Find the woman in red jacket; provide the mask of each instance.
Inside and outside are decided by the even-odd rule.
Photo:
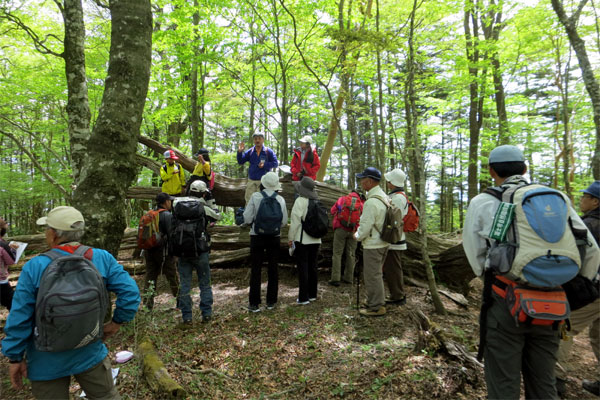
[[[294,154],[291,163],[292,181],[300,181],[305,176],[309,177],[314,180],[316,180],[316,175],[320,167],[320,161],[316,149],[311,148],[312,139],[310,136],[306,135],[299,140],[300,148],[294,150]]]

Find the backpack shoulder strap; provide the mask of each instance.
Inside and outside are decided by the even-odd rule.
[[[90,248],[89,246],[81,245],[74,251],[74,253],[72,254],[80,256],[85,256],[85,254]]]
[[[45,256],[51,259],[51,261],[53,261],[64,256],[63,254],[54,249],[52,249],[50,250],[45,252],[41,254],[41,256]]]
[[[389,206],[389,202],[386,201],[380,196],[375,196],[371,197],[379,200],[386,206],[387,209],[390,205]]]
[[[501,201],[502,201],[502,196],[505,190],[505,188],[497,187],[489,187],[485,189],[483,193],[489,194],[490,195],[496,198]]]

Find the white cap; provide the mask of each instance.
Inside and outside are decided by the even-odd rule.
[[[73,207],[67,206],[59,206],[50,211],[47,216],[39,218],[36,222],[37,225],[46,225],[52,228],[64,231],[73,231],[81,229],[79,228],[74,228],[73,225],[78,222],[84,222],[84,218],[80,211],[79,211]]]
[[[404,187],[405,182],[406,178],[406,174],[401,170],[397,168],[384,174],[386,180],[396,187]]]
[[[311,136],[307,135],[306,135],[299,139],[299,142],[304,143],[313,144]]]
[[[261,182],[265,189],[269,189],[274,191],[278,191],[281,190],[281,184],[280,184],[278,175],[274,172],[268,172],[261,178]]]
[[[195,192],[202,193],[207,191],[207,186],[205,182],[201,180],[197,180],[193,182],[192,182],[190,186],[190,192]]]

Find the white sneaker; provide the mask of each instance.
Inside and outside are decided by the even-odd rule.
[[[310,304],[310,301],[301,301],[298,299],[297,298],[296,303],[299,305],[306,305]]]
[[[311,298],[309,298],[309,302],[312,302],[317,300],[317,298],[315,297]]]

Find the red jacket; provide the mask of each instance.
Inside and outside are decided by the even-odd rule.
[[[303,163],[301,163],[301,159],[302,153],[300,149],[294,149],[294,154],[291,163],[292,181],[300,181],[302,177],[297,176],[298,173],[303,171],[305,176],[312,178],[314,180],[316,180],[316,175],[320,167],[320,161],[316,149],[312,149],[311,148],[312,152],[307,152]]]
[[[340,221],[339,216],[346,201],[347,196],[358,198],[355,204],[362,214],[363,203],[358,194],[354,192],[349,193],[351,194],[345,196],[341,196],[337,201],[331,208],[330,212],[334,216],[333,221],[333,230],[340,228],[344,230],[349,232],[356,231],[358,224],[354,230],[347,228],[342,225]]]

